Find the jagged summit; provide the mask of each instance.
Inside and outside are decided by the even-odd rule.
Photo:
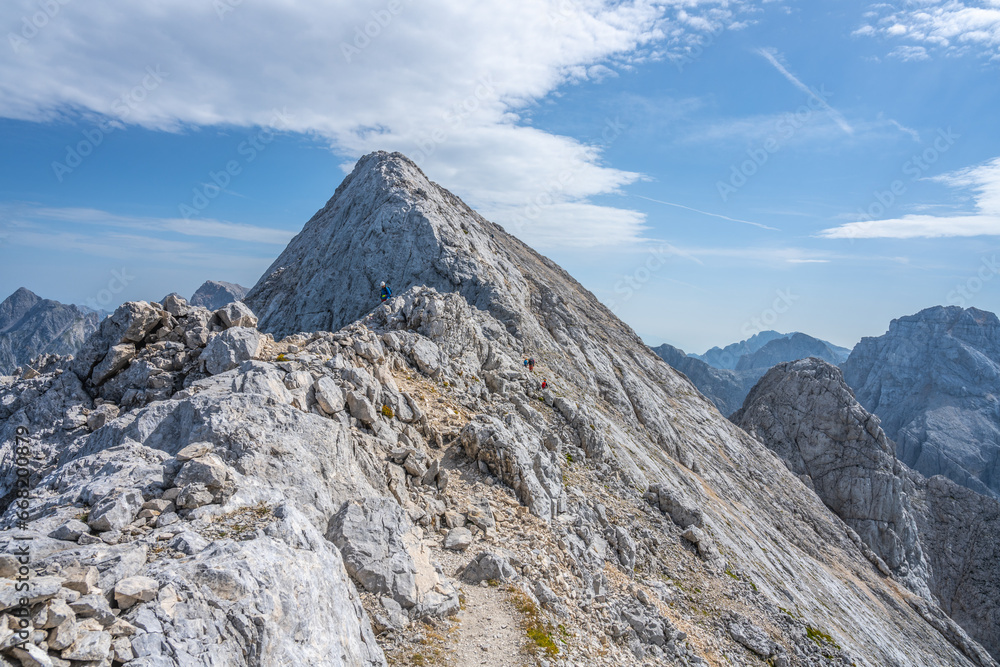
[[[525,320],[527,313],[555,287],[571,294],[576,306],[609,318],[611,313],[563,270],[490,221],[483,218],[453,194],[429,180],[415,164],[402,154],[380,151],[363,156],[326,205],[314,215],[247,295],[245,301],[261,318],[261,328],[279,335],[312,330],[334,330],[365,315],[374,307],[380,282],[384,280],[397,295],[414,285],[430,286],[441,292],[457,292],[476,308],[490,311],[520,337],[538,335],[538,325]]]
[[[996,398],[1000,381],[1000,321],[995,314],[974,308],[936,306],[892,321],[887,332],[881,336],[862,338],[844,365],[844,376],[862,405],[879,416],[887,435],[897,442],[899,460],[927,476],[941,474],[980,493],[1000,496],[1000,415]]]
[[[221,308],[231,302],[242,300],[250,289],[238,284],[221,281],[208,280],[200,286],[188,301],[192,305],[214,310]]]

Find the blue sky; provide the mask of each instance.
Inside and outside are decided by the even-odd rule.
[[[77,0],[11,0],[0,12],[0,245],[3,295],[22,285],[50,299],[112,308],[124,300],[159,298],[172,290],[188,295],[206,278],[252,284],[309,217],[324,204],[358,156],[375,149],[400,150],[416,160],[430,177],[564,266],[652,344],[669,342],[695,353],[747,337],[762,329],[799,330],[847,346],[886,330],[889,320],[939,303],[1000,309],[1000,123],[1000,1],[922,0],[896,3],[772,1],[531,0],[326,2],[247,0],[176,0],[169,5],[110,0],[98,10]]]

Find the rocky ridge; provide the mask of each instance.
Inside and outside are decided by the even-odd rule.
[[[995,619],[1000,612],[997,581],[1000,570],[1000,551],[991,537],[1000,526],[1000,504],[941,477],[926,478],[897,461],[894,443],[885,436],[878,419],[855,400],[839,369],[817,358],[777,365],[752,390],[743,408],[732,416],[733,421],[766,444],[858,534],[874,563],[884,571],[892,570],[908,587],[928,599],[940,602],[942,609],[996,657],[1000,655],[1000,633]]]
[[[1000,321],[995,314],[972,308],[964,309],[953,306],[929,308],[914,315],[893,320],[884,336],[863,338],[843,366],[845,379],[863,407],[879,416],[887,436],[896,442],[898,459],[925,476],[943,475],[977,492],[998,497],[1000,489]]]
[[[724,664],[993,665],[944,613],[876,569],[843,523],[764,446],[730,423],[563,271],[473,212],[397,153],[368,155],[246,298],[266,333],[256,330],[250,310],[204,314],[184,302],[123,305],[72,361],[53,359],[42,374],[1,384],[3,456],[11,457],[18,427],[30,433],[32,498],[25,532],[17,532],[15,505],[5,508],[5,549],[12,534],[32,536],[32,576],[53,578],[52,596],[30,602],[32,653],[78,667],[49,627],[49,607],[72,597],[71,577],[93,565],[109,613],[62,620],[75,645],[114,646],[98,664],[156,665],[425,664],[433,659],[478,665],[486,655],[520,664]],[[397,295],[379,307],[370,289],[384,276]],[[494,605],[507,627],[482,633],[488,610],[470,604]],[[119,414],[88,426],[91,414],[114,404]],[[136,629],[130,636],[111,633],[122,618]],[[539,361],[533,374],[520,363],[527,354]],[[25,659],[0,645],[0,655]],[[482,643],[469,656],[469,638]]]
[[[16,374],[18,368],[26,366],[36,357],[43,354],[67,355],[75,353],[83,343],[87,336],[96,329],[100,320],[99,314],[92,312],[84,312],[79,307],[41,298],[22,286],[0,304],[0,374]]]

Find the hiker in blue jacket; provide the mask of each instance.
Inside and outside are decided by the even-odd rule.
[[[384,303],[387,299],[391,297],[391,290],[389,289],[384,281],[381,281],[380,301]]]

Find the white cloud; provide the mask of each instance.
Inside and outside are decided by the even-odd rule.
[[[988,163],[940,176],[933,179],[957,188],[969,189],[974,193],[976,213],[961,215],[908,215],[901,218],[881,220],[855,221],[821,231],[818,236],[826,238],[938,238],[943,237],[1000,236],[1000,157]]]
[[[903,38],[913,43],[895,48],[889,54],[907,61],[922,60],[930,57],[926,47],[939,49],[950,55],[971,52],[989,56],[994,59],[1000,58],[1000,3],[995,0],[922,0],[905,3],[903,10],[888,4],[877,5],[863,15],[867,22],[852,33],[858,36],[883,36],[891,38]]]
[[[211,265],[211,257],[263,256],[272,258],[276,247],[283,247],[295,235],[292,231],[207,219],[194,220],[124,216],[88,208],[56,208],[22,204],[0,204],[0,222],[4,229],[6,245],[39,248],[55,251],[70,251],[96,257],[128,257],[132,262],[162,261]]]
[[[574,226],[571,212],[595,220],[604,215],[607,236],[627,243],[640,237],[642,214],[590,205],[587,198],[617,191],[640,176],[605,166],[599,162],[604,144],[593,146],[521,125],[519,112],[567,83],[600,79],[718,32],[750,3],[721,0],[526,0],[519,1],[397,0],[313,2],[309,0],[174,0],[167,11],[158,3],[106,0],[98,11],[86,3],[54,3],[59,9],[37,32],[27,29],[39,6],[34,0],[8,0],[0,5],[0,24],[14,27],[14,40],[0,57],[0,117],[50,121],[71,113],[117,117],[127,123],[167,131],[206,125],[262,126],[273,124],[277,110],[284,113],[282,129],[324,136],[337,151],[355,158],[374,149],[399,150],[417,160],[431,178],[446,184],[473,205],[509,220],[538,196],[538,186],[569,170],[574,176],[568,187],[552,193],[551,217],[525,230],[527,240],[561,237]]]
[[[930,57],[925,47],[921,46],[916,46],[905,45],[896,47],[887,55],[897,58],[906,62],[928,60]]]

